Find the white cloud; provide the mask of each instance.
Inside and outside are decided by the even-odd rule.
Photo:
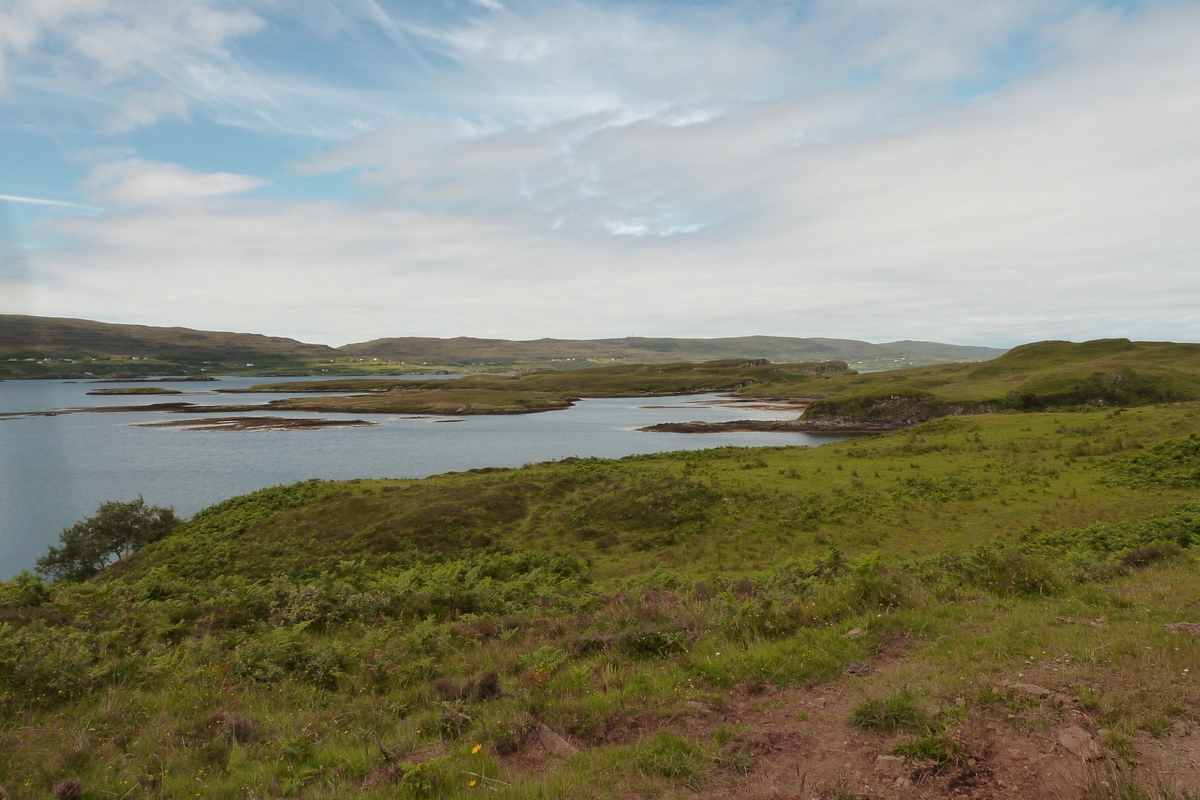
[[[453,61],[423,95],[443,101],[307,161],[303,175],[356,171],[368,199],[359,205],[229,197],[261,185],[252,176],[196,173],[171,164],[125,161],[97,167],[87,187],[94,199],[119,209],[101,219],[60,220],[53,231],[70,245],[30,255],[40,312],[209,328],[248,328],[332,342],[405,334],[535,336],[790,334],[1011,344],[1033,339],[1124,335],[1170,339],[1200,339],[1200,275],[1194,268],[1200,209],[1200,108],[1194,100],[1200,65],[1190,34],[1200,28],[1200,6],[1166,3],[1129,16],[1063,2],[827,0],[795,24],[741,19],[728,6],[713,11],[719,31],[626,7],[603,11],[573,4],[483,16],[465,25],[423,30]],[[987,55],[1031,38],[1039,43],[999,72]],[[244,114],[263,85],[249,74],[229,114]],[[233,71],[214,70],[211,107],[227,96]],[[284,117],[293,107],[271,90],[257,108]],[[987,82],[990,91],[967,100],[962,83]],[[301,84],[292,99],[313,95]]]
[[[26,204],[51,206],[69,208],[88,209],[91,207],[72,202],[22,196],[4,194],[0,194],[0,201]]]
[[[209,198],[240,194],[265,185],[266,181],[257,177],[225,173],[200,174],[172,164],[133,160],[98,164],[93,167],[85,185],[93,201],[122,208],[135,208],[149,206],[171,205]]]
[[[171,91],[137,92],[125,100],[116,114],[112,115],[103,126],[104,130],[109,133],[123,133],[143,127],[149,127],[165,116],[186,121],[188,114],[187,98],[179,92]]]
[[[162,3],[151,0],[13,0],[0,13],[0,51],[9,57],[30,55],[36,45],[53,43],[62,47],[64,57],[84,59],[100,70],[102,79],[113,80],[140,70],[157,70],[165,63],[190,54],[220,48],[226,39],[254,31],[262,25],[262,18],[243,10],[223,10],[220,3],[209,0],[182,0],[178,2]],[[59,58],[59,66],[68,63]]]
[[[0,7],[0,101],[10,105],[5,116],[39,127],[71,128],[70,120],[88,115],[90,125],[109,134],[127,132],[153,124],[163,118],[186,119],[190,107],[179,76],[198,63],[230,60],[226,42],[261,30],[264,20],[241,4],[225,0],[12,0]],[[44,118],[36,112],[45,108]]]

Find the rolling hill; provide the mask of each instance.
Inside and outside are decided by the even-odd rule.
[[[857,369],[881,369],[991,359],[1003,353],[1002,349],[907,341],[879,344],[850,340],[758,336],[712,339],[630,338],[590,340],[547,339],[514,341],[461,337],[446,339],[417,337],[389,338],[335,347],[258,334],[208,331],[20,315],[0,315],[0,378],[44,377],[73,378],[185,374],[313,375],[509,371],[544,368],[573,369],[604,364],[694,362],[725,358],[765,358],[778,362],[845,360]]]

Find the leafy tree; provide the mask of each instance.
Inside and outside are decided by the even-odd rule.
[[[81,581],[91,577],[110,563],[119,560],[146,545],[164,538],[180,523],[172,508],[150,506],[140,497],[132,502],[104,502],[96,514],[64,530],[60,537],[61,547],[51,546],[47,555],[37,560],[36,572],[56,580]]]

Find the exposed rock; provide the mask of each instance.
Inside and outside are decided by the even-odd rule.
[[[901,757],[890,755],[880,755],[875,760],[875,768],[878,770],[889,770],[896,769],[902,766],[905,760]]]
[[[561,736],[542,723],[538,723],[535,728],[535,734],[539,743],[548,751],[555,754],[568,757],[579,752],[577,748]]]
[[[865,635],[865,633],[862,628],[858,627],[857,626],[843,635],[846,638],[856,638]]]
[[[1033,696],[1042,699],[1048,698],[1054,693],[1048,689],[1035,684],[1025,683],[1012,683],[1004,682],[1004,685],[1016,692]]]
[[[1175,623],[1168,623],[1164,626],[1172,632],[1183,632],[1188,633],[1194,636],[1200,636],[1200,623],[1180,622]]]
[[[1056,737],[1058,744],[1074,755],[1084,760],[1093,760],[1100,757],[1100,750],[1090,733],[1077,726],[1071,726],[1059,732]]]
[[[642,427],[638,431],[655,432],[696,433],[745,432],[827,432],[854,433],[882,433],[901,429],[909,426],[885,421],[875,421],[850,418],[829,417],[820,419],[776,420],[741,420],[722,422],[671,422]]]

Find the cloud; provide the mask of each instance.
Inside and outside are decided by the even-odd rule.
[[[232,61],[226,46],[230,41],[260,31],[265,20],[242,4],[218,0],[185,0],[163,3],[152,0],[13,0],[0,9],[0,103],[7,105],[6,116],[34,128],[68,132],[83,118],[89,126],[109,134],[119,134],[150,126],[163,118],[186,119],[189,107],[186,82],[180,78],[200,65]]]
[[[200,174],[173,164],[134,160],[98,164],[94,166],[85,184],[91,198],[96,202],[122,208],[135,208],[149,206],[174,205],[204,199],[244,193],[267,184],[265,180],[251,176],[222,173]]]
[[[188,114],[187,99],[180,92],[164,91],[162,92],[138,92],[127,98],[122,104],[119,110],[106,121],[102,129],[109,133],[124,133],[143,127],[149,127],[165,116],[186,121]]]
[[[962,3],[828,0],[795,17],[783,6],[756,6],[762,18],[728,5],[676,16],[647,5],[510,7],[451,24],[396,22],[395,34],[446,60],[398,122],[348,139],[297,167],[301,177],[354,174],[363,196],[358,202],[294,202],[239,196],[262,183],[254,176],[190,171],[178,165],[126,160],[96,166],[85,190],[114,210],[100,218],[57,220],[52,231],[69,245],[29,254],[41,313],[213,328],[247,328],[333,343],[402,334],[507,336],[716,335],[764,333],[1012,344],[1035,339],[1125,335],[1169,339],[1200,338],[1196,184],[1200,186],[1200,108],[1194,100],[1200,62],[1188,34],[1200,28],[1200,6],[1163,3],[1129,13],[1060,0]],[[210,108],[232,95],[228,114],[244,114],[263,85],[249,73],[242,94],[227,91],[235,72],[213,72]],[[267,91],[257,106],[283,120],[314,88],[300,81],[293,96]]]
[[[192,0],[175,3],[160,3],[149,0],[14,0],[0,14],[0,51],[9,56],[33,56],[50,61],[54,52],[61,54],[52,61],[61,68],[73,62],[86,62],[98,71],[99,80],[116,80],[140,71],[161,69],[164,64],[200,52],[210,52],[220,48],[227,39],[257,30],[264,23],[260,17],[244,10],[222,10],[223,3]],[[38,45],[44,46],[40,52],[33,52]]]
[[[81,209],[88,209],[92,207],[76,203],[71,202],[4,194],[0,194],[0,201],[12,202],[25,204],[50,206]]]

